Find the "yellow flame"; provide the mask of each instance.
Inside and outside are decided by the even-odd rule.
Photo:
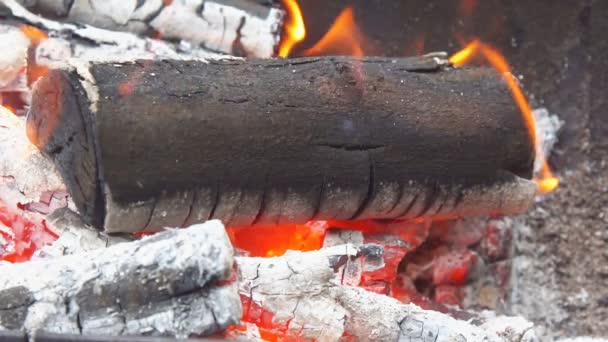
[[[512,74],[511,68],[505,58],[496,50],[479,40],[475,39],[464,48],[450,57],[450,61],[456,68],[468,63],[475,57],[481,55],[500,73],[507,84],[514,99],[521,113],[531,138],[535,141],[537,157],[542,161],[542,165],[540,175],[534,179],[538,186],[541,193],[547,193],[553,191],[559,184],[559,179],[553,175],[545,157],[542,146],[542,138],[537,136],[536,123],[529,103],[517,81]]]
[[[278,56],[285,58],[288,57],[291,51],[295,45],[303,40],[306,36],[306,31],[305,26],[300,8],[296,0],[283,0],[284,6],[288,13],[288,22],[284,25],[285,32],[279,48]]]
[[[452,55],[449,59],[450,63],[456,67],[462,66],[470,62],[470,60],[478,54],[480,42],[479,40],[473,40],[464,48]]]
[[[325,35],[312,47],[302,53],[307,56],[336,55],[345,55],[359,57],[365,56],[361,44],[364,40],[363,35],[358,28],[355,22],[353,8],[349,5],[338,15]]]

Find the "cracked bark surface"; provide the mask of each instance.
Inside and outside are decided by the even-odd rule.
[[[264,258],[237,257],[240,293],[274,315],[273,322],[276,326],[285,326],[287,336],[294,338],[315,339],[325,341],[338,341],[345,333],[362,341],[405,341],[409,340],[440,341],[534,341],[535,337],[532,324],[521,318],[506,317],[480,318],[469,322],[457,320],[445,314],[420,308],[412,304],[404,304],[392,298],[370,292],[360,288],[341,285],[339,280],[344,269],[336,266],[342,258],[355,259],[361,248],[346,244],[327,248],[312,252],[289,252],[282,257]],[[242,309],[247,313],[247,307]]]
[[[536,185],[530,181],[535,153],[520,117],[500,76],[489,69],[450,69],[441,53],[419,57],[399,59],[331,57],[278,60],[139,61],[132,63],[94,63],[78,71],[54,71],[38,83],[28,118],[31,139],[56,162],[79,210],[87,222],[110,231],[158,230],[164,226],[184,226],[209,219],[220,219],[229,226],[305,222],[312,219],[342,219],[448,217],[502,212],[509,215],[527,210],[536,192]]]
[[[26,263],[0,266],[0,329],[21,330],[31,335],[37,331],[56,333],[94,335],[161,335],[182,337],[211,334],[239,321],[241,314],[241,306],[235,283],[228,281],[233,267],[233,251],[223,226],[217,220],[186,229],[169,231],[134,242],[122,243],[106,248],[54,258],[37,260]]]
[[[71,1],[39,0],[34,1],[22,0],[19,2],[35,13],[57,20],[82,23],[109,30],[134,32],[141,35],[159,34],[163,39],[188,41],[195,46],[232,55],[265,58],[274,57],[280,38],[284,13],[277,4],[267,1],[233,0],[174,0],[169,3],[161,0],[93,0]]]

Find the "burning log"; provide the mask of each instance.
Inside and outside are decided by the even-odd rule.
[[[210,1],[200,0],[188,1],[180,0],[168,2],[151,0],[137,1],[112,0],[72,1],[41,0],[33,1],[19,0],[29,9],[46,17],[59,20],[82,23],[110,30],[131,32],[139,34],[155,34],[167,39],[183,40],[204,48],[233,55],[266,58],[273,56],[280,40],[283,12],[273,1],[229,0],[218,0]]]
[[[395,299],[359,288],[342,285],[340,280],[344,277],[341,273],[344,259],[356,259],[364,246],[340,245],[312,252],[290,252],[281,257],[269,258],[237,257],[240,283],[239,290],[244,300],[244,317],[255,320],[255,314],[264,311],[273,315],[272,326],[285,336],[296,339],[338,340],[345,335],[362,340],[394,341],[419,339],[426,341],[534,341],[535,336],[531,323],[519,318],[474,319],[475,324],[455,319],[445,314],[420,308],[412,304],[403,304]]]
[[[88,252],[18,264],[0,266],[0,329],[21,330],[31,334],[37,331],[91,335],[168,335],[186,337],[192,334],[202,335],[211,334],[239,321],[241,310],[240,302],[236,290],[236,284],[230,280],[233,266],[233,250],[223,227],[217,220],[206,224],[182,230],[172,230],[134,242],[120,244]]]
[[[336,219],[340,220],[442,217],[491,213],[516,214],[528,209],[537,190],[530,180],[534,158],[534,145],[501,77],[489,69],[451,69],[439,54],[399,59],[334,57],[275,60],[140,61],[132,63],[92,63],[70,71],[54,70],[37,84],[28,118],[28,137],[55,162],[80,212],[88,223],[111,232],[157,230],[165,226],[184,226],[210,219],[221,219],[228,226],[305,222],[309,220]]]

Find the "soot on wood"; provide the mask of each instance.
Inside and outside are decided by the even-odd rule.
[[[528,208],[537,190],[530,180],[535,148],[505,84],[495,71],[485,68],[452,69],[438,55],[399,59],[334,57],[273,60],[141,61],[125,63],[95,63],[71,71],[55,70],[37,84],[28,118],[28,133],[32,141],[55,161],[78,208],[88,222],[109,231],[157,230],[165,226],[185,226],[209,219],[221,219],[229,226],[295,223],[325,219],[404,219],[502,213],[515,214]]]

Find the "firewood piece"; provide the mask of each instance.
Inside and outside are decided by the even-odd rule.
[[[0,0],[0,14],[7,18],[6,22],[17,24],[32,25],[48,33],[50,38],[43,40],[36,49],[35,54],[36,63],[45,66],[58,68],[67,66],[72,57],[80,60],[109,61],[121,61],[145,58],[156,59],[190,59],[210,57],[215,57],[219,58],[223,55],[198,47],[191,48],[186,51],[176,44],[166,41],[139,37],[129,32],[117,32],[98,28],[83,24],[75,24],[53,21],[36,15],[30,12],[14,0]]]
[[[53,333],[37,333],[33,336],[29,336],[23,332],[17,331],[0,331],[0,341],[7,342],[178,342],[200,342],[205,340],[199,338],[185,339],[181,339],[157,337],[133,336],[86,336],[61,333],[63,334]]]
[[[134,242],[124,243],[89,252],[25,263],[0,266],[0,329],[24,330],[29,334],[39,331],[91,335],[164,335],[186,337],[192,334],[204,335],[213,333],[239,321],[241,313],[240,301],[234,282],[229,281],[233,265],[233,251],[223,226],[217,220],[186,229],[169,231]]]
[[[445,314],[423,309],[413,304],[403,304],[395,299],[359,288],[341,285],[336,279],[342,279],[335,271],[335,261],[339,255],[353,257],[357,248],[350,245],[340,245],[312,252],[289,252],[282,257],[264,258],[236,257],[240,281],[239,290],[242,296],[249,298],[257,305],[274,315],[272,323],[278,327],[285,327],[287,336],[296,339],[312,339],[336,341],[346,334],[362,341],[392,341],[411,340],[434,341],[535,341],[531,323],[522,318],[498,318],[502,324],[491,319],[475,319],[476,324],[455,319]],[[249,314],[246,310],[245,317]]]
[[[73,71],[53,71],[37,84],[28,118],[28,133],[33,142],[55,161],[81,214],[91,224],[112,232],[154,230],[167,226],[187,225],[209,219],[220,219],[230,226],[282,223],[301,223],[313,219],[379,219],[437,217],[495,213],[514,214],[527,210],[536,192],[536,185],[530,181],[535,149],[501,76],[489,68],[451,69],[436,55],[401,59],[332,57],[277,60],[140,61],[133,63],[94,63]]]
[[[129,1],[119,0],[62,1],[50,0],[22,1],[30,10],[49,18],[58,20],[82,23],[105,29],[119,31],[127,31],[139,34],[147,34],[158,33],[164,39],[184,40],[205,48],[234,55],[267,58],[273,56],[279,43],[284,12],[278,6],[273,6],[271,2],[265,2],[246,0],[177,0],[169,3],[158,0]]]

